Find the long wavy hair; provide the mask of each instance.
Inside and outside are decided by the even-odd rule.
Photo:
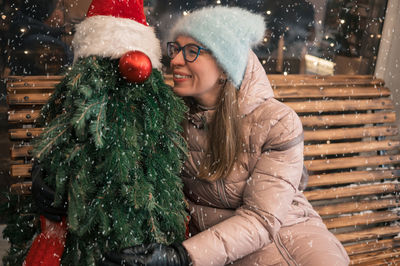
[[[225,177],[231,172],[237,159],[243,148],[241,146],[243,142],[241,119],[239,112],[238,97],[238,91],[234,85],[228,79],[222,86],[221,92],[219,96],[218,102],[214,116],[207,126],[208,140],[208,147],[206,147],[206,155],[200,166],[198,178],[212,182]]]

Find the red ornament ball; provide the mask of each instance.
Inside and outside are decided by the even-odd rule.
[[[151,74],[152,70],[152,65],[151,61],[147,55],[140,51],[129,51],[122,56],[119,61],[119,70],[122,76],[129,81],[135,83],[143,83],[148,79]]]

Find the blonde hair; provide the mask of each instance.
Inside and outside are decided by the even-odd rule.
[[[208,147],[206,147],[206,155],[200,166],[198,178],[212,182],[225,177],[231,172],[238,157],[241,151],[242,135],[241,118],[239,112],[239,107],[237,97],[238,91],[231,81],[226,81],[220,93],[215,113],[207,128],[208,128]]]

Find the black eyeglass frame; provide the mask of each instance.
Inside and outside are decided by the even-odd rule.
[[[195,62],[200,54],[201,50],[207,51],[211,51],[208,49],[192,43],[187,44],[182,47],[176,42],[167,42],[167,54],[169,58],[173,59],[182,51],[184,59],[187,62]],[[193,46],[197,48],[198,48],[197,54],[196,57],[192,60],[188,60],[186,57],[185,47],[189,47],[187,46]],[[177,46],[178,50],[175,56],[173,57],[171,56],[169,52],[170,51],[169,47],[172,45]]]

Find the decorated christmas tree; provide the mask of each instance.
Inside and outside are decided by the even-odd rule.
[[[179,174],[185,151],[185,144],[180,134],[180,123],[186,109],[182,99],[175,96],[170,87],[166,85],[160,72],[160,47],[153,31],[147,24],[143,11],[143,2],[130,0],[94,0],[89,8],[87,17],[77,28],[74,40],[75,63],[58,86],[49,101],[42,110],[42,121],[46,129],[35,142],[34,155],[46,174],[45,183],[55,191],[54,206],[61,206],[67,198],[68,206],[66,221],[49,225],[48,221],[41,216],[41,235],[37,216],[32,216],[36,208],[29,198],[17,203],[17,199],[10,199],[10,205],[19,205],[18,212],[6,228],[5,235],[10,239],[11,249],[4,261],[5,265],[21,265],[21,259],[27,254],[33,237],[37,236],[24,263],[28,265],[50,265],[62,255],[61,264],[66,265],[94,265],[105,252],[140,244],[154,242],[168,244],[184,240],[186,215],[181,181]],[[53,242],[49,244],[49,234],[54,236]]]

